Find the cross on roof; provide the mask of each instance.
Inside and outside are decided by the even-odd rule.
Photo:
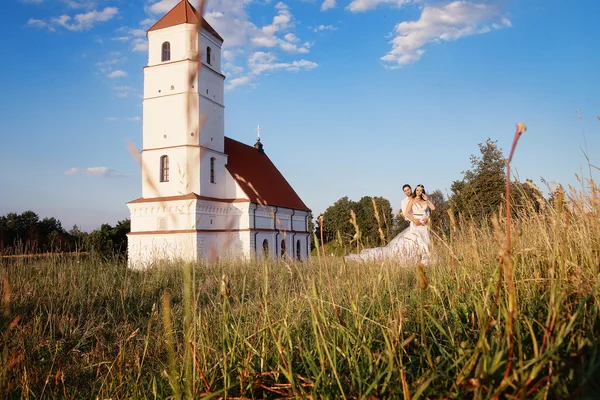
[[[255,130],[257,131],[257,135],[259,142],[260,140],[260,131],[264,130],[261,127],[260,129],[260,125],[257,125],[257,128]]]

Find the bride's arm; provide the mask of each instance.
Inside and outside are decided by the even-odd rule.
[[[436,208],[432,201],[431,201],[429,196],[426,196],[425,198],[427,206],[429,207],[431,211],[435,210]]]
[[[431,202],[428,198],[427,202],[427,206],[428,205],[431,211],[435,210],[436,208],[432,201]]]

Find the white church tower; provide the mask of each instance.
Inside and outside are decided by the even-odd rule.
[[[149,51],[148,63],[144,70],[142,176],[142,197],[127,204],[131,213],[131,231],[128,237],[128,264],[138,269],[164,259],[200,260],[227,257],[250,257],[263,254],[273,257],[280,255],[293,260],[303,260],[309,256],[308,209],[264,153],[260,139],[254,148],[224,137],[224,76],[221,72],[221,47],[224,40],[198,13],[187,0],[182,0],[147,31]]]

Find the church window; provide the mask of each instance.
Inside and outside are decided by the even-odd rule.
[[[210,182],[212,183],[216,183],[215,180],[215,164],[216,160],[213,156],[210,160]]]
[[[162,45],[162,56],[161,60],[164,62],[165,61],[169,61],[170,59],[170,42],[164,42]]]
[[[281,243],[280,254],[281,258],[285,258],[286,248],[285,240],[282,240]]]
[[[262,244],[263,253],[262,251],[263,257],[264,257],[268,256],[269,252],[269,244],[267,239],[264,239],[264,240]]]
[[[296,247],[296,255],[297,261],[301,261],[301,241],[299,240],[297,240]]]
[[[206,52],[206,60],[207,64],[211,64],[211,55],[212,51],[211,47],[207,47]]]
[[[169,180],[169,158],[167,155],[163,155],[160,159],[160,182],[168,182]]]

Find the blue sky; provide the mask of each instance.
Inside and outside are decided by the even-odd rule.
[[[578,186],[577,173],[589,177],[584,151],[595,166],[600,166],[600,55],[598,51],[600,4],[597,0],[487,0],[443,1],[413,0],[299,0],[277,1],[253,0],[207,1],[206,18],[225,40],[223,72],[226,76],[225,135],[253,145],[259,123],[265,151],[316,215],[345,195],[356,201],[366,195],[387,197],[397,210],[402,197],[401,184],[424,184],[428,191],[439,189],[445,193],[470,165],[469,158],[489,136],[506,152],[510,150],[516,122],[524,122],[529,129],[520,142],[512,164],[522,180],[529,178],[545,190],[542,180]],[[0,131],[0,155],[4,172],[0,177],[0,215],[32,209],[42,217],[55,216],[69,230],[75,223],[87,231],[128,217],[127,202],[141,196],[140,170],[125,146],[129,141],[141,147],[142,69],[148,60],[145,30],[179,0],[8,0],[3,6],[0,28],[6,60],[0,66],[2,79]]]

